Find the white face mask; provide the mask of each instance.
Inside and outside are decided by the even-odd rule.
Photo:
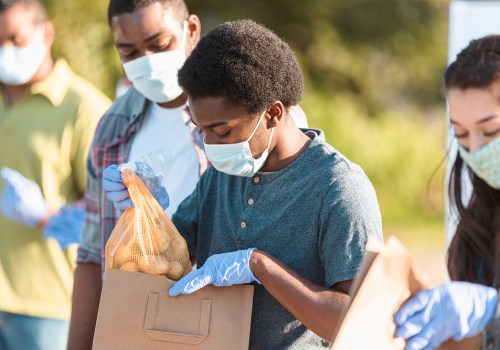
[[[9,46],[7,47],[0,47],[0,82],[7,85],[21,85],[30,81],[33,77],[41,65],[44,58],[47,52],[47,49],[44,43],[44,30],[38,30],[30,44],[24,47]]]
[[[132,83],[135,89],[148,99],[157,103],[163,103],[172,101],[182,94],[182,90],[179,86],[177,80],[178,71],[183,65],[186,59],[185,48],[187,21],[184,21],[182,39],[179,49],[147,55],[122,64],[127,77]]]
[[[267,111],[265,111],[260,117],[256,126],[247,140],[239,143],[231,144],[207,144],[204,142],[205,151],[208,159],[217,170],[225,173],[231,175],[248,177],[252,177],[264,164],[267,159],[269,149],[273,135],[274,128],[271,129],[271,133],[268,145],[266,149],[258,159],[253,158],[249,143],[259,126],[262,119]]]

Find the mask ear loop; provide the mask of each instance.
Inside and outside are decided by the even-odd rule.
[[[250,140],[254,135],[261,121],[265,114],[266,114],[267,110],[266,109],[260,117],[257,124],[251,134],[247,139],[245,142],[251,141]]]

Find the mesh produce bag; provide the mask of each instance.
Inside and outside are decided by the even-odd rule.
[[[128,169],[123,169],[122,178],[129,191],[130,197],[134,203],[134,208],[126,209],[121,216],[108,241],[105,248],[106,264],[106,269],[115,269],[136,272],[141,272],[158,275],[163,275],[172,280],[177,281],[192,270],[186,242],[141,179],[132,171]]]

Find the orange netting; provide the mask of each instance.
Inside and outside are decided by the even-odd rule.
[[[173,280],[178,280],[192,270],[186,242],[142,181],[134,172],[124,168],[122,172],[122,178],[129,191],[130,197],[134,203],[134,208],[126,209],[121,216],[108,241],[105,248],[106,268],[130,271],[138,271],[151,274],[163,275]]]

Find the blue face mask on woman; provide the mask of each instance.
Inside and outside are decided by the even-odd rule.
[[[208,159],[217,170],[230,175],[248,177],[252,177],[264,164],[267,159],[273,134],[274,128],[271,129],[271,133],[268,145],[266,149],[258,159],[255,159],[252,155],[249,142],[254,135],[262,119],[267,111],[265,111],[260,117],[256,126],[248,139],[242,142],[233,144],[206,144],[204,141],[205,151]]]
[[[459,145],[459,152],[461,157],[477,176],[484,180],[491,188],[500,189],[500,138],[497,138],[473,152],[470,152],[461,145]]]

